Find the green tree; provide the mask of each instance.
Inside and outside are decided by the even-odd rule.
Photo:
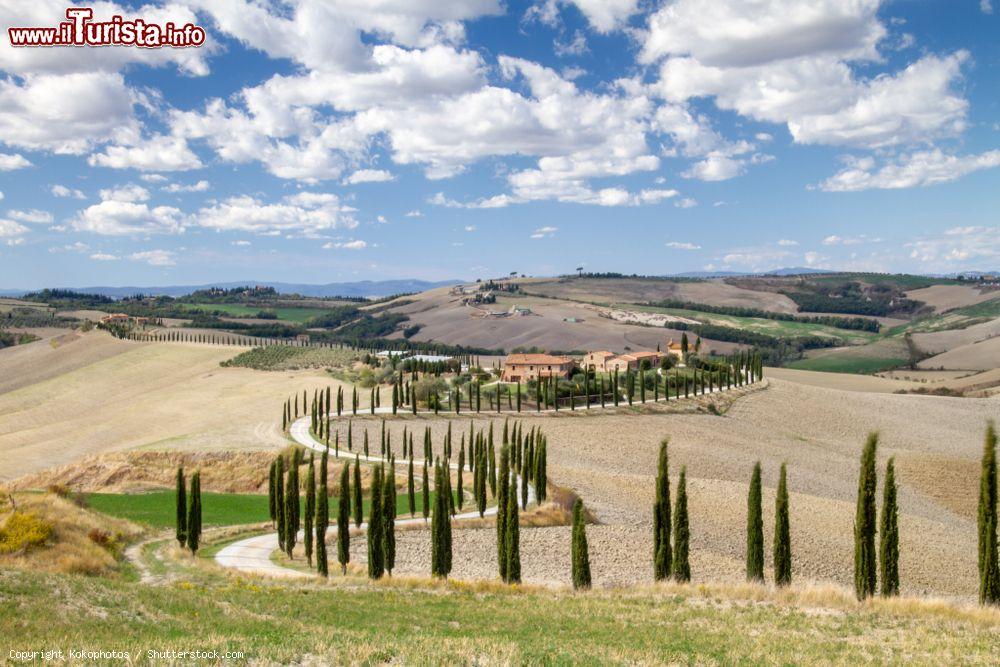
[[[881,578],[881,592],[884,597],[896,596],[899,592],[899,581],[898,558],[899,553],[898,532],[898,516],[897,493],[894,471],[894,459],[890,458],[886,467],[886,473],[883,490],[883,498],[880,533],[880,545],[879,554]]]
[[[672,574],[676,581],[681,582],[690,581],[691,576],[689,560],[690,538],[689,522],[686,491],[686,467],[682,467],[679,478],[673,518],[674,523],[673,528],[674,540]]]
[[[435,465],[435,499],[431,521],[432,551],[432,557],[431,568],[433,576],[446,578],[451,571],[450,519],[445,476],[449,474],[444,463]]]
[[[179,466],[177,470],[176,479],[176,528],[175,535],[181,547],[185,546],[187,529],[187,509],[185,481],[183,466]],[[272,467],[272,477],[273,475],[273,465]]]
[[[300,461],[300,452],[297,448],[292,453],[292,459],[288,472],[285,493],[285,550],[289,557],[293,557],[294,548],[296,544],[300,521],[299,513],[300,491],[298,472]]]
[[[279,543],[279,547],[283,552],[285,549],[285,505],[284,482],[284,458],[279,455],[276,460],[275,481],[276,524],[276,529]]]
[[[350,560],[350,525],[351,519],[350,512],[351,508],[350,497],[350,465],[346,461],[342,468],[340,480],[340,493],[338,499],[337,533],[338,561],[341,567],[342,575],[346,575],[347,566]]]
[[[324,451],[321,458],[315,526],[316,555],[317,569],[319,574],[324,577],[328,577],[328,555],[326,543],[326,534],[329,521],[328,463],[328,452]],[[340,496],[344,496],[343,491]]]
[[[395,467],[391,458],[383,486],[383,500],[382,504],[383,518],[383,542],[384,566],[390,577],[395,563],[395,549],[396,545],[395,534],[396,504],[395,475]]]
[[[980,579],[979,596],[981,604],[1000,604],[1000,560],[998,560],[998,540],[997,531],[998,527],[997,504],[998,497],[996,448],[998,443],[994,423],[990,422],[987,428],[984,444],[978,508],[978,519],[979,553],[978,562]]]
[[[509,446],[501,445],[498,479],[498,486],[496,498],[497,506],[496,524],[497,534],[497,558],[499,574],[503,581],[507,581],[506,534],[506,511],[509,486],[510,467],[509,462]]]
[[[415,516],[415,512],[416,508],[415,499],[414,470],[414,464],[412,455],[411,453],[408,463],[407,485],[408,499],[408,504],[409,512],[411,517]]]
[[[191,490],[190,494],[191,498],[188,518],[187,522],[186,541],[187,546],[193,554],[198,551],[202,525],[202,514],[200,480],[200,471],[196,471],[191,479]]]
[[[577,497],[573,507],[571,548],[572,554],[572,581],[575,589],[589,589],[591,585],[591,576],[588,545],[585,528],[585,523],[583,513],[583,501]]]
[[[426,459],[424,459],[423,467],[422,490],[422,512],[425,523],[429,516],[431,510],[430,499],[430,490],[428,470],[428,463]]]
[[[518,504],[516,494],[516,478],[510,481],[507,496],[507,512],[504,522],[505,534],[506,579],[507,583],[521,583],[521,566],[519,544],[519,521]]]
[[[354,517],[355,526],[360,529],[363,519],[363,508],[360,461],[358,455],[356,455],[355,464],[353,471],[353,485],[351,491],[353,495],[352,500],[352,506]]]
[[[367,536],[368,558],[368,576],[373,579],[379,579],[384,575],[383,522],[382,499],[382,465],[374,467],[370,492],[371,493]]]
[[[758,461],[754,466],[748,494],[746,570],[747,580],[753,582],[764,582],[764,545],[762,509],[761,465]]]
[[[276,462],[272,461],[269,472],[269,515],[273,526],[276,519],[276,482],[275,478],[276,470]]]
[[[661,441],[658,462],[658,472],[656,480],[656,498],[654,506],[654,579],[659,580],[665,579],[669,576],[672,562],[671,534],[671,512],[669,482],[668,441],[666,438]]]
[[[871,433],[868,437],[862,453],[861,460],[854,531],[854,580],[856,596],[860,600],[876,594],[876,549],[875,545],[876,531],[876,489],[877,485],[876,454],[878,439],[878,433]]]
[[[789,500],[787,488],[787,477],[786,466],[783,462],[780,471],[779,482],[776,494],[774,539],[773,544],[773,554],[775,585],[784,586],[791,584],[792,574],[792,560],[790,538],[789,509]]]
[[[460,509],[464,506],[463,472],[465,460],[464,440],[460,447],[458,458],[458,463],[456,483],[458,509]]]
[[[313,534],[315,514],[316,490],[316,486],[314,456],[311,452],[309,464],[307,471],[304,525],[304,546],[307,562],[312,566],[313,542]]]

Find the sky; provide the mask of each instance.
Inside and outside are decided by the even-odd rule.
[[[126,46],[13,48],[6,28],[57,25],[69,5],[51,0],[0,0],[0,289],[54,286],[195,284],[246,279],[315,283],[387,278],[468,279],[509,274],[552,275],[584,269],[660,275],[691,271],[764,271],[781,267],[926,273],[1000,269],[1000,2],[996,0],[543,0],[524,2],[493,0],[187,0],[148,4],[85,3],[99,20],[113,15],[202,26],[208,34],[202,47],[147,49]]]

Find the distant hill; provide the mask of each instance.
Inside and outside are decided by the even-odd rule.
[[[688,278],[708,278],[762,275],[769,276],[785,276],[811,274],[838,273],[836,271],[803,267],[791,267],[789,268],[780,268],[761,273],[747,272],[723,271],[698,271],[673,274],[667,277]]]
[[[104,295],[114,298],[121,298],[139,293],[150,295],[180,297],[196,291],[213,287],[232,288],[247,285],[258,285],[269,286],[283,294],[299,294],[303,296],[318,297],[344,296],[349,297],[379,297],[402,293],[421,292],[431,289],[456,284],[463,281],[451,280],[435,282],[409,279],[399,280],[366,281],[320,284],[300,284],[251,280],[193,285],[169,286],[123,286],[119,287],[103,286],[96,286],[64,288],[83,293]],[[0,296],[14,297],[22,295],[32,290],[0,290]]]

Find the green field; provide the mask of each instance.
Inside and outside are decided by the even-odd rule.
[[[906,364],[909,360],[898,358],[875,358],[858,355],[854,356],[844,353],[824,356],[819,357],[799,359],[785,365],[789,368],[804,370],[840,373],[854,373],[867,374],[899,367]]]
[[[764,587],[731,590],[719,587],[675,586],[575,594],[494,584],[470,585],[410,584],[395,577],[375,586],[356,576],[331,575],[329,584],[298,582],[288,584],[251,578],[221,576],[212,568],[189,565],[164,583],[140,583],[127,577],[107,578],[0,570],[0,596],[7,612],[0,615],[0,651],[8,652],[57,648],[93,651],[130,651],[130,664],[258,664],[447,665],[774,664],[991,664],[1000,650],[995,617],[986,612],[965,612],[907,601],[856,603],[842,594],[829,601],[805,593],[769,594]],[[242,651],[242,659],[156,660],[147,650]],[[106,659],[93,664],[124,664],[123,659]],[[764,599],[755,603],[754,590]]]
[[[87,504],[93,509],[108,515],[128,520],[155,528],[168,528],[175,525],[176,491],[154,491],[140,494],[119,494],[93,493],[86,496]],[[203,524],[207,526],[223,526],[249,524],[270,521],[268,496],[256,494],[227,494],[202,492]],[[407,494],[397,492],[397,514],[401,517],[409,512]],[[418,490],[416,494],[416,504],[418,515],[422,507],[422,497]],[[337,498],[330,497],[331,516],[335,516]],[[364,498],[363,503],[363,516],[368,516],[369,498]]]
[[[273,313],[280,320],[293,322],[301,324],[313,318],[323,314],[327,310],[320,308],[294,307],[275,307],[253,306],[237,304],[213,304],[179,303],[177,305],[193,311],[201,311],[205,312],[220,311],[235,317],[255,318],[262,311]]]

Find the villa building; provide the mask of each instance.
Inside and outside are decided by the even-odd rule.
[[[576,365],[574,360],[569,357],[544,354],[509,354],[505,360],[501,379],[506,382],[524,382],[542,377],[556,377],[566,379],[570,377]]]
[[[592,369],[597,372],[602,373],[607,372],[607,363],[616,357],[615,353],[608,351],[593,351],[584,356],[581,364],[584,369]]]

